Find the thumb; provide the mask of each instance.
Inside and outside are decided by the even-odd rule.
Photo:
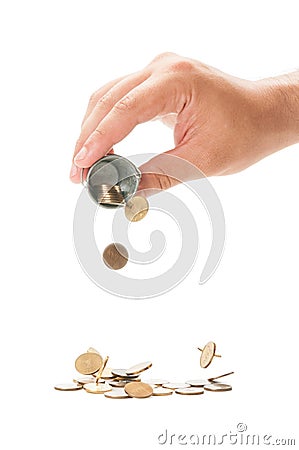
[[[178,146],[173,149],[155,156],[139,167],[142,175],[138,188],[138,193],[145,196],[150,196],[155,194],[162,190],[166,190],[185,181],[198,179],[204,177],[204,174],[192,163],[192,156],[194,153],[191,143],[187,142]]]

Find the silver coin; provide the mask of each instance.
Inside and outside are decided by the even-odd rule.
[[[92,376],[88,376],[86,377],[81,377],[75,378],[73,379],[74,383],[77,383],[83,385],[85,384],[94,382],[95,378]]]
[[[108,384],[113,387],[118,388],[123,388],[127,383],[133,381],[131,380],[111,380],[113,381],[108,381]]]
[[[183,395],[199,395],[204,393],[204,389],[200,387],[188,387],[190,388],[185,388],[177,389],[176,388],[175,393]]]
[[[207,379],[200,379],[196,380],[189,380],[185,382],[189,384],[193,387],[202,387],[208,384],[212,384],[210,383],[212,382]]]
[[[153,388],[153,396],[166,396],[174,394],[172,389],[168,389],[161,386],[158,386]]]
[[[165,388],[171,389],[173,390],[187,388],[191,387],[190,384],[186,383],[166,383],[162,385]]]
[[[162,386],[162,385],[167,383],[170,381],[163,379],[148,379],[150,380],[145,380],[144,382],[151,385]]]
[[[58,384],[54,386],[55,391],[56,390],[63,391],[74,391],[81,390],[83,386],[81,384],[73,383],[64,383],[62,384]]]
[[[131,398],[124,390],[125,389],[117,388],[105,393],[104,396],[108,398],[116,399],[120,399]]]
[[[132,375],[137,375],[144,371],[148,369],[152,366],[152,362],[148,361],[147,361],[135,365],[126,370],[127,375],[131,376]]]
[[[220,383],[214,383],[204,386],[204,389],[208,391],[215,392],[223,392],[232,390],[232,386],[226,384]]]
[[[133,380],[134,379],[139,377],[139,375],[138,374],[134,375],[128,375],[126,371],[126,369],[111,369],[111,373],[116,376],[120,378],[129,378]]]

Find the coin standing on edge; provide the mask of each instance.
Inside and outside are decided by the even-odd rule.
[[[102,257],[104,262],[110,269],[114,270],[118,270],[122,268],[127,264],[128,260],[128,252],[127,250],[122,244],[118,243],[111,243],[105,248],[103,253],[103,257]]]
[[[135,196],[129,200],[126,204],[125,209],[125,215],[128,220],[132,222],[137,222],[143,219],[146,215],[149,209],[149,205],[147,200],[145,197],[141,196]]]
[[[214,383],[204,386],[204,389],[208,391],[215,392],[220,392],[231,391],[233,386],[225,384],[221,383]]]
[[[146,361],[133,366],[126,370],[126,374],[130,376],[131,375],[137,375],[142,372],[148,369],[152,366],[152,362],[148,361]]]
[[[82,354],[76,359],[75,364],[76,370],[80,373],[84,375],[90,375],[95,373],[99,370],[103,363],[103,360],[100,354],[91,352],[87,352],[83,354]]]
[[[55,391],[56,390],[63,391],[74,391],[81,390],[83,386],[81,384],[71,383],[65,383],[63,384],[58,384],[54,386]]]
[[[153,388],[149,385],[145,383],[141,382],[131,382],[127,384],[126,385],[124,389],[127,394],[131,397],[136,398],[146,398],[152,396],[153,392]]]

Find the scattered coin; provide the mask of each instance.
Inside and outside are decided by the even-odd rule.
[[[109,368],[105,367],[101,376],[103,380],[104,379],[108,379],[106,380],[113,379],[115,378],[115,375],[112,374],[111,369],[112,368]]]
[[[82,385],[81,384],[73,383],[67,383],[63,384],[58,384],[54,386],[54,389],[61,391],[76,391],[82,389]]]
[[[168,380],[162,379],[150,379],[148,380],[144,380],[144,382],[151,385],[162,386],[164,384],[168,383]]]
[[[107,356],[103,362],[103,363],[98,371],[96,375],[96,383],[98,383],[101,378],[103,372],[106,366],[109,359],[109,356]]]
[[[211,384],[211,381],[207,379],[201,379],[197,380],[189,380],[185,382],[189,384],[193,387],[202,387],[208,384]]]
[[[100,354],[91,352],[87,352],[83,354],[82,354],[76,359],[75,364],[76,370],[80,373],[84,375],[89,375],[98,372],[103,363],[103,360]]]
[[[190,387],[190,384],[186,383],[166,383],[162,385],[164,386],[162,387],[174,390],[179,389],[186,388]]]
[[[84,390],[89,393],[98,394],[102,394],[111,390],[113,388],[108,385],[103,383],[99,384],[95,383],[89,383],[84,385],[83,386]]]
[[[138,398],[146,398],[152,396],[153,392],[153,388],[149,385],[145,383],[141,382],[131,382],[127,384],[126,383],[125,389],[124,387],[126,393],[131,397]]]
[[[147,200],[145,197],[139,196],[135,196],[129,200],[126,204],[125,209],[125,214],[127,219],[132,222],[136,222],[142,220],[146,215],[149,209],[149,205]]]
[[[183,395],[199,395],[204,393],[204,389],[199,387],[188,387],[190,388],[185,388],[177,389],[176,388],[175,393]]]
[[[234,374],[234,372],[228,372],[230,373],[226,373],[222,375],[220,375],[216,377],[209,378],[208,380],[211,381],[217,380],[224,377],[228,376],[232,374]]]
[[[138,378],[138,374],[136,375],[128,375],[126,371],[126,369],[111,369],[112,374],[120,378],[131,379],[135,381],[136,378]]]
[[[200,364],[202,368],[207,368],[211,363],[214,357],[215,356],[220,357],[220,355],[216,355],[215,353],[216,349],[216,345],[214,342],[210,341],[205,345],[203,349],[198,348],[202,353],[201,352]]]
[[[172,389],[165,388],[161,386],[158,386],[153,388],[153,396],[165,396],[174,394]]]
[[[73,379],[74,383],[77,383],[82,385],[84,384],[91,383],[95,381],[95,378],[92,376],[89,376],[85,377],[81,377],[75,378]],[[105,381],[104,379],[103,382]]]
[[[226,384],[218,383],[214,383],[204,386],[204,389],[208,391],[217,392],[221,392],[228,391],[232,390],[232,386]]]
[[[137,375],[142,372],[146,370],[152,366],[152,364],[150,361],[146,361],[133,366],[126,370],[126,374],[130,376],[131,375]]]
[[[124,389],[114,389],[110,391],[105,393],[104,396],[108,398],[116,399],[120,399],[131,398],[125,391]]]
[[[127,264],[128,258],[128,252],[127,250],[122,244],[118,243],[110,243],[105,249],[103,253],[103,260],[106,265],[111,269],[114,270],[118,270],[122,268]]]
[[[121,388],[125,387],[126,384],[132,381],[130,380],[112,380],[108,382],[110,386],[117,388]]]

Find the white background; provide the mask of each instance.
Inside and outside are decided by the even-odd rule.
[[[82,188],[71,184],[68,177],[73,149],[87,102],[92,92],[111,79],[144,67],[158,52],[171,51],[198,59],[240,77],[251,79],[273,75],[298,67],[298,2],[294,1],[120,1],[12,1],[2,3],[0,14],[1,62],[1,244],[2,269],[1,348],[2,381],[1,386],[1,448],[10,449],[159,449],[157,438],[166,428],[172,433],[234,433],[239,422],[247,423],[249,433],[272,434],[277,437],[296,437],[295,405],[298,399],[297,373],[298,319],[298,187],[299,145],[285,149],[237,175],[211,179],[224,208],[227,230],[225,253],[217,272],[206,285],[197,284],[210,233],[205,225],[198,224],[204,251],[189,277],[175,289],[156,299],[134,301],[113,296],[94,285],[82,270],[76,258],[72,238],[73,211]],[[199,352],[195,349],[211,339],[215,341],[222,356],[207,370],[212,376],[230,369],[236,372],[231,378],[233,392],[195,397],[176,396],[143,400],[115,401],[81,392],[67,393],[54,391],[54,384],[73,379],[75,358],[91,345],[110,357],[111,366],[123,367],[151,358],[153,366],[146,376],[183,380],[207,375],[199,365]],[[172,147],[171,131],[156,122],[138,129],[116,149],[126,155],[142,152],[162,151]]]

